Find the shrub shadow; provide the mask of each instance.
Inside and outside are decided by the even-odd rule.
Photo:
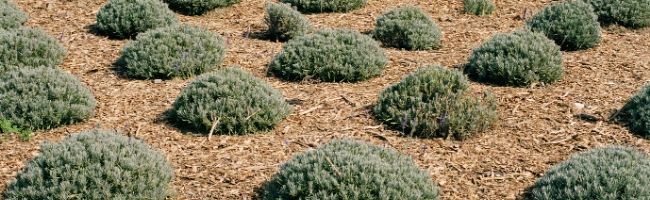
[[[167,127],[173,129],[177,130],[183,134],[198,137],[206,137],[209,135],[207,134],[201,133],[200,131],[194,128],[185,126],[182,125],[175,120],[174,119],[173,112],[173,108],[169,108],[155,118],[153,123],[162,125]]]
[[[98,28],[96,23],[94,23],[84,27],[85,30],[86,28],[86,32],[96,36],[104,37],[111,40],[125,40],[132,39],[136,36],[127,37],[127,38],[116,37],[102,31]]]
[[[275,42],[283,42],[281,43],[288,41],[288,39],[282,39],[269,34],[268,34],[266,30],[248,30],[248,31],[243,32],[241,36],[248,39],[253,39],[266,41]]]

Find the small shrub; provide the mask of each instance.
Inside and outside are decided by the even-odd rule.
[[[646,138],[650,138],[650,86],[645,86],[642,90],[628,100],[621,110],[620,110],[613,116],[615,120],[625,123],[629,127],[630,131],[642,137]]]
[[[95,99],[89,90],[74,76],[56,68],[42,67],[36,68],[22,68],[15,70],[10,70],[0,74],[0,109],[0,120],[5,120],[21,129],[48,129],[81,121],[91,117],[95,107]]]
[[[240,0],[165,0],[169,5],[171,9],[183,14],[188,15],[200,15],[217,8],[229,6],[240,2]]]
[[[542,177],[538,179],[532,188],[530,193],[531,199],[542,200],[571,200],[594,199],[608,200],[625,199],[650,199],[650,191],[650,159],[647,155],[635,149],[617,146],[609,146],[594,149],[574,155],[570,159],[559,164],[553,167]]]
[[[287,199],[322,199],[326,200],[345,199],[438,199],[439,191],[427,173],[417,167],[410,157],[403,155],[394,150],[382,148],[374,145],[348,140],[334,140],[316,149],[298,155],[283,165],[278,173],[273,176],[263,187],[262,198],[266,200]]]
[[[374,108],[374,114],[376,118],[394,129],[402,131],[408,135],[427,138],[436,137],[463,139],[474,134],[485,130],[494,123],[497,117],[495,100],[488,92],[483,99],[472,98],[467,90],[469,83],[461,72],[454,70],[448,70],[438,66],[430,66],[418,70],[400,82],[382,91]]]
[[[377,24],[373,35],[386,46],[409,49],[410,50],[423,50],[436,49],[441,47],[441,38],[442,34],[439,28],[427,14],[419,8],[414,6],[406,6],[404,7],[394,9],[384,14],[377,19],[376,24]]]
[[[116,134],[108,131],[93,130],[71,136],[57,143],[46,143],[41,146],[40,154],[27,163],[27,165],[8,186],[3,197],[8,200],[29,199],[156,199],[161,200],[171,193],[169,183],[173,175],[173,170],[163,154],[152,149],[148,145],[137,139]]]
[[[465,71],[469,77],[478,81],[500,85],[527,86],[537,82],[546,83],[552,83],[562,78],[564,72],[562,64],[562,54],[559,46],[542,34],[528,31],[514,31],[516,32],[505,34],[498,34],[478,48],[474,49],[469,59],[469,63],[465,67]]]
[[[269,65],[269,73],[286,80],[295,81],[309,80],[311,79],[330,82],[354,82],[368,79],[380,75],[383,69],[387,63],[387,59],[383,50],[372,38],[351,30],[327,30],[296,38],[287,42],[284,46],[282,51],[273,59]]]
[[[25,13],[18,8],[15,4],[7,0],[0,0],[0,30],[5,29],[10,29],[17,28],[24,24],[27,21],[28,17]]]
[[[269,3],[266,8],[266,12],[265,21],[268,27],[267,34],[272,37],[279,39],[286,40],[300,36],[305,34],[310,31],[311,27],[308,20],[299,12],[293,9],[290,4],[278,3]]]
[[[465,0],[463,1],[464,5],[464,12],[467,13],[476,15],[480,16],[487,15],[491,15],[494,10],[495,10],[496,6],[492,1],[493,0]]]
[[[0,31],[0,59],[0,66],[10,66],[27,67],[46,66],[53,67],[61,64],[66,54],[65,48],[55,39],[38,29],[33,29],[24,27],[20,28]]]
[[[109,2],[102,7],[97,14],[96,18],[97,22],[96,27],[99,31],[109,36],[117,38],[127,38],[134,37],[139,33],[149,30],[177,24],[178,20],[177,16],[167,7],[167,4],[159,0],[109,0]]]
[[[611,24],[613,23],[622,25],[631,28],[641,28],[650,26],[650,0],[584,0],[592,5],[600,21],[605,24]]]
[[[215,133],[222,134],[241,134],[252,133],[271,129],[291,112],[291,107],[285,102],[281,93],[262,80],[240,69],[234,68],[225,68],[199,77],[184,89],[174,104],[171,118],[177,121],[181,125],[207,133],[208,133],[216,122]]]
[[[601,41],[601,32],[597,17],[594,13],[591,6],[581,0],[569,0],[564,2],[551,5],[547,7],[539,13],[530,19],[527,23],[528,28],[533,31],[542,33],[566,50],[578,50],[590,48],[595,46]]]
[[[302,12],[309,13],[334,12],[346,12],[358,9],[362,7],[366,4],[367,0],[280,0],[280,2],[287,3],[297,7],[298,10]]]
[[[221,37],[209,31],[203,30],[201,28],[185,25],[180,26],[172,26],[148,31],[138,36],[136,40],[126,45],[122,51],[122,55],[117,65],[121,68],[122,73],[127,76],[132,78],[149,79],[155,78],[166,79],[177,77],[188,77],[204,73],[217,67],[223,60],[226,51],[225,42]]]

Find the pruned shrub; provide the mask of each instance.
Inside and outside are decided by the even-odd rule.
[[[373,35],[386,46],[392,47],[403,48],[411,50],[426,50],[441,48],[441,40],[442,34],[439,28],[427,14],[419,8],[414,6],[406,6],[394,9],[378,17]]]
[[[598,17],[599,21],[605,24],[619,24],[631,28],[641,28],[650,26],[650,0],[584,0],[592,5]]]
[[[309,21],[299,12],[293,8],[289,4],[279,3],[269,3],[266,8],[266,12],[265,21],[268,27],[267,33],[266,34],[271,37],[278,39],[286,40],[300,36],[306,34],[311,28]]]
[[[35,29],[24,27],[20,28],[0,31],[0,66],[10,66],[27,67],[46,66],[53,67],[61,64],[66,54],[65,48],[56,40],[39,29]]]
[[[496,9],[496,5],[491,1],[493,0],[463,0],[464,6],[464,12],[467,13],[476,15],[480,16],[487,15],[491,15],[494,10]]]
[[[586,152],[579,153],[573,156],[568,160],[554,166],[546,172],[544,176],[538,179],[530,191],[530,199],[543,200],[572,200],[595,199],[607,200],[626,199],[650,199],[650,166],[650,158],[645,154],[635,149],[618,146],[608,146],[590,150]]]
[[[57,68],[43,67],[35,68],[19,68],[0,73],[0,109],[0,120],[5,120],[21,129],[48,129],[81,121],[90,118],[93,114],[96,102],[90,91],[75,77]]]
[[[516,31],[512,33],[498,34],[478,48],[474,49],[464,69],[469,76],[471,78],[481,82],[499,85],[526,86],[539,82],[544,83],[552,83],[562,78],[564,71],[562,64],[562,54],[558,45],[540,33],[525,31]]]
[[[276,55],[269,65],[268,73],[289,81],[317,80],[329,82],[354,82],[368,79],[380,75],[387,62],[387,58],[384,52],[376,41],[369,37],[361,34],[355,31],[339,29],[337,30],[326,30],[292,39],[285,44],[282,51]]]
[[[489,93],[485,93],[483,98],[473,97],[468,90],[468,81],[461,72],[454,70],[448,70],[439,66],[427,66],[416,71],[398,83],[393,85],[381,92],[373,111],[376,118],[391,128],[401,131],[406,135],[427,138],[439,137],[446,138],[463,139],[485,130],[493,124],[497,117],[495,100]]]
[[[625,124],[629,127],[630,131],[642,137],[646,138],[650,138],[650,86],[645,86],[644,88],[628,100],[624,106],[615,114],[613,119],[617,121],[621,122]]]
[[[46,143],[41,146],[40,154],[28,162],[26,166],[8,186],[4,194],[5,200],[32,199],[151,199],[163,200],[171,193],[170,182],[173,176],[173,170],[163,154],[154,150],[148,145],[137,139],[116,134],[112,132],[99,130],[92,130],[71,136],[57,143]]]
[[[302,12],[309,13],[336,12],[346,12],[358,9],[362,7],[366,4],[367,0],[280,0],[281,2],[290,4],[297,7],[298,10]]]
[[[180,125],[208,134],[214,125],[214,134],[247,134],[271,129],[291,112],[291,107],[284,99],[280,91],[271,87],[268,83],[238,68],[225,68],[199,77],[183,90],[173,105],[170,118]]]
[[[601,41],[601,31],[599,22],[591,6],[581,0],[570,0],[554,4],[547,7],[527,21],[527,27],[533,31],[542,33],[566,50],[578,50],[590,48],[595,46]]]
[[[168,8],[167,4],[159,0],[109,0],[99,11],[96,16],[96,27],[98,31],[106,35],[117,38],[127,38],[134,37],[138,34],[149,30],[177,24],[178,20],[177,16]]]
[[[438,199],[439,191],[437,187],[426,172],[418,168],[411,158],[391,149],[384,148],[370,144],[349,140],[334,140],[316,149],[300,154],[281,166],[280,171],[271,178],[264,186],[260,196],[265,200],[288,199],[412,199]]]
[[[186,15],[200,15],[217,8],[229,6],[240,2],[240,0],[165,0],[169,5],[169,7],[173,10]]]
[[[168,79],[176,77],[180,77],[184,78],[204,73],[217,67],[223,60],[226,50],[225,43],[221,36],[194,26],[184,25],[179,26],[172,26],[148,31],[139,35],[136,40],[126,45],[122,51],[121,57],[117,63],[121,72],[125,75],[132,78],[147,79],[157,78],[158,79]]]
[[[17,28],[24,24],[27,21],[28,17],[25,13],[18,8],[14,3],[9,1],[10,0],[0,0],[0,30],[4,29],[8,29]]]

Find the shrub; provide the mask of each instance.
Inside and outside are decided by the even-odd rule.
[[[0,31],[0,66],[13,66],[24,67],[47,66],[53,67],[61,64],[66,54],[65,48],[55,39],[38,29],[33,29],[24,27],[20,28]]]
[[[650,138],[650,85],[645,87],[635,95],[628,100],[621,110],[620,110],[613,116],[615,120],[625,123],[629,127],[630,131],[641,136],[646,138]]]
[[[354,82],[368,79],[380,75],[383,69],[387,63],[387,59],[383,50],[372,38],[351,30],[324,30],[317,33],[296,38],[287,42],[284,46],[282,51],[273,59],[269,65],[269,73],[286,80],[295,81],[299,81],[312,79],[331,82]]]
[[[418,168],[411,158],[401,154],[394,150],[382,148],[374,145],[348,140],[334,140],[316,149],[298,155],[283,165],[278,173],[273,176],[263,187],[262,199],[379,199],[437,199],[439,192],[437,187],[426,172]]]
[[[108,131],[93,130],[71,136],[57,143],[46,143],[41,146],[40,154],[27,163],[26,167],[19,173],[16,179],[7,186],[4,196],[6,200],[23,199],[158,199],[163,200],[171,191],[169,183],[173,175],[173,169],[166,160],[164,155],[152,149],[146,144],[137,139],[116,134]]]
[[[362,7],[366,4],[367,0],[280,0],[280,2],[287,3],[297,7],[298,11],[309,13],[334,12],[347,12],[353,10],[358,9]]]
[[[0,120],[6,120],[21,129],[47,129],[84,120],[91,117],[96,104],[93,96],[89,90],[83,86],[81,82],[72,75],[56,68],[42,67],[36,68],[22,68],[14,70],[9,70],[0,74],[0,109]]]
[[[605,24],[609,24],[616,23],[631,28],[641,28],[650,26],[650,0],[584,0],[592,5],[600,21]]]
[[[593,47],[599,43],[601,39],[601,32],[597,17],[594,13],[592,8],[589,4],[585,3],[581,0],[569,0],[564,2],[551,5],[547,7],[539,13],[530,19],[527,23],[528,28],[533,31],[545,34],[549,39],[554,40],[556,44],[560,45],[562,49],[569,50],[579,50]]]
[[[225,42],[221,37],[209,31],[203,30],[200,28],[187,25],[173,26],[152,30],[139,35],[136,40],[126,45],[122,51],[122,55],[117,65],[121,68],[121,72],[125,75],[132,78],[150,79],[152,78],[169,79],[175,77],[188,77],[200,74],[216,68],[223,60],[226,51]]]
[[[464,5],[464,12],[480,16],[485,15],[490,15],[494,11],[496,7],[494,3],[490,0],[465,0],[463,1]]]
[[[211,130],[213,123],[216,124],[215,133],[224,134],[243,134],[272,129],[276,124],[290,114],[292,108],[285,102],[281,93],[262,80],[240,69],[234,68],[225,68],[209,74],[202,75],[184,89],[174,104],[171,118],[177,121],[181,125],[207,133]]]
[[[448,70],[438,66],[429,66],[417,70],[400,82],[382,91],[374,108],[374,114],[376,118],[394,129],[402,131],[408,135],[427,138],[436,137],[463,139],[474,134],[485,130],[491,126],[497,118],[495,99],[487,92],[482,100],[469,95],[468,87],[469,83],[461,72],[454,70]]]
[[[279,39],[286,40],[300,36],[305,34],[312,28],[308,20],[300,13],[294,9],[288,4],[280,3],[269,3],[266,8],[266,12],[265,21],[268,27],[267,34],[272,37]]]
[[[409,49],[410,50],[421,50],[436,49],[441,47],[441,38],[442,34],[440,30],[430,17],[419,8],[414,6],[406,6],[404,7],[394,9],[384,14],[377,19],[376,24],[377,24],[373,35],[386,46]]]
[[[465,67],[465,71],[469,77],[478,81],[500,85],[526,86],[536,82],[551,83],[562,78],[564,71],[562,65],[562,54],[559,46],[542,34],[526,31],[517,31],[507,34],[498,34],[478,48],[474,49],[469,59],[469,63]]]
[[[171,9],[186,15],[200,15],[212,10],[216,8],[225,7],[235,4],[240,2],[240,0],[165,0],[169,5]]]
[[[568,160],[561,163],[551,168],[544,176],[537,180],[530,192],[532,199],[545,200],[561,200],[598,199],[606,200],[625,199],[646,199],[650,198],[650,188],[646,187],[650,184],[650,160],[647,155],[635,149],[617,146],[609,146],[594,149],[573,156]]]
[[[11,2],[7,0],[0,0],[0,30],[4,29],[8,29],[17,28],[19,27],[26,22],[28,18],[26,14],[22,11],[14,4]]]
[[[101,32],[107,35],[117,38],[128,38],[133,37],[140,33],[153,29],[159,28],[176,24],[178,23],[178,19],[174,13],[168,8],[166,4],[159,0],[111,0],[101,8],[97,14],[97,21],[96,28]]]

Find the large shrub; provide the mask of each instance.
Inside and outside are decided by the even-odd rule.
[[[4,73],[0,72],[0,109],[0,120],[5,120],[22,129],[47,129],[84,120],[92,116],[96,104],[93,96],[89,90],[74,76],[56,68],[42,67],[36,68],[19,68],[8,70]]]
[[[149,79],[153,78],[166,79],[177,77],[188,77],[200,74],[211,70],[217,67],[223,60],[226,51],[225,42],[220,36],[209,31],[203,30],[197,27],[186,25],[173,26],[152,30],[139,35],[136,40],[126,45],[122,52],[122,56],[118,62],[121,72],[127,76],[133,78]]]
[[[645,87],[635,95],[629,99],[622,109],[617,112],[614,116],[615,120],[625,123],[629,127],[630,131],[641,136],[646,138],[650,138],[650,85]]]
[[[382,91],[374,108],[374,114],[377,119],[392,128],[403,132],[407,135],[429,138],[436,137],[462,139],[485,130],[494,123],[497,117],[495,100],[488,92],[483,99],[473,97],[469,94],[468,87],[469,83],[461,72],[454,70],[448,70],[439,66],[430,66],[419,69],[400,82]]]
[[[169,183],[173,175],[173,170],[163,154],[152,149],[146,144],[134,138],[123,136],[107,131],[93,130],[74,135],[56,143],[46,143],[41,146],[40,154],[27,163],[27,165],[9,185],[4,193],[4,198],[8,200],[29,199],[90,199],[94,200],[107,199],[152,199],[164,200],[171,190]]]
[[[0,0],[0,30],[4,29],[8,29],[17,28],[19,27],[26,22],[28,18],[26,14],[22,11],[13,3],[8,0]]]
[[[300,36],[306,34],[311,28],[309,21],[299,12],[293,8],[289,4],[279,3],[269,3],[266,8],[266,12],[265,21],[268,27],[267,34],[268,36],[279,39],[286,40]]]
[[[316,33],[299,37],[289,41],[285,44],[282,51],[273,59],[269,65],[269,73],[286,80],[297,81],[307,80],[311,79],[323,81],[334,82],[340,81],[345,82],[354,82],[368,79],[380,75],[387,63],[387,59],[383,50],[372,38],[351,30],[324,30]]]
[[[362,7],[366,4],[367,0],[280,0],[281,2],[290,4],[297,7],[301,12],[310,13],[333,12],[347,12],[353,10],[358,9]]]
[[[215,134],[247,134],[271,129],[291,112],[291,108],[285,101],[281,93],[262,80],[238,68],[225,68],[199,77],[184,89],[173,105],[171,118],[181,125],[208,134],[212,127],[216,123]]]
[[[564,73],[562,62],[562,54],[559,46],[542,34],[528,31],[516,31],[512,33],[502,34],[498,34],[478,48],[474,49],[469,59],[469,63],[465,67],[465,71],[471,78],[482,82],[500,85],[525,86],[538,82],[545,83],[551,83],[561,79]]]
[[[570,159],[559,164],[551,168],[543,177],[539,178],[531,189],[531,199],[542,200],[578,200],[591,199],[608,200],[631,199],[650,199],[650,159],[647,155],[635,149],[617,146],[609,146],[594,149],[574,155]]]
[[[601,34],[600,25],[592,7],[581,0],[569,0],[564,2],[551,5],[547,7],[539,13],[530,19],[527,23],[528,28],[533,31],[542,33],[566,50],[578,50],[590,48],[598,44],[601,39]]]
[[[117,38],[128,38],[133,37],[140,33],[150,30],[176,24],[178,23],[178,18],[167,6],[167,4],[159,0],[110,0],[98,11],[96,18],[97,22],[96,27],[99,31],[107,35]]]
[[[263,187],[262,198],[266,200],[289,199],[320,199],[324,200],[347,199],[352,200],[375,199],[425,199],[429,200],[438,198],[439,190],[426,172],[418,168],[411,158],[392,150],[365,143],[348,140],[334,140],[316,149],[298,155],[283,165],[278,173],[273,176]]]
[[[496,6],[492,1],[493,0],[463,0],[464,6],[464,12],[480,16],[485,15],[490,15],[495,10]]]
[[[66,54],[65,48],[56,40],[39,29],[35,29],[23,27],[21,28],[0,31],[0,66],[12,66],[27,67],[46,66],[53,67],[61,64]]]
[[[414,6],[406,6],[394,9],[384,14],[377,19],[375,29],[373,35],[386,46],[402,48],[413,50],[423,50],[436,49],[441,47],[441,38],[442,34],[439,28],[427,14],[419,8]]]
[[[632,28],[641,28],[650,26],[650,0],[584,0],[592,5],[600,21],[605,24],[611,24],[613,23]]]
[[[229,6],[240,2],[240,0],[165,0],[169,5],[170,8],[178,12],[188,15],[200,15],[212,10],[216,8]]]

